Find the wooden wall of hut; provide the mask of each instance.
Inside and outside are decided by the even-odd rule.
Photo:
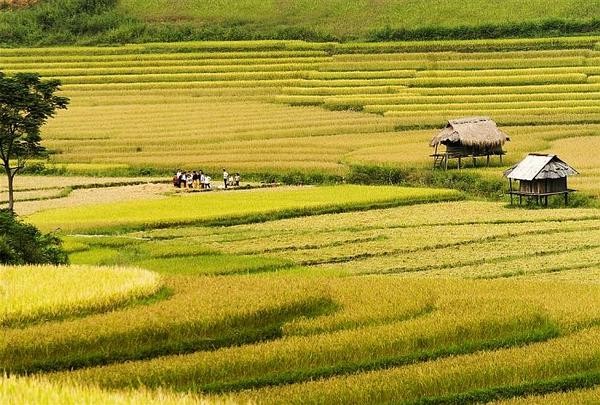
[[[468,156],[470,152],[465,146],[459,143],[448,143],[450,144],[446,144],[446,152],[451,155],[458,156]]]
[[[544,179],[528,181],[522,180],[520,181],[519,190],[521,192],[534,194],[551,193],[567,191],[567,177],[555,179]]]
[[[503,146],[493,147],[492,148],[486,147],[466,146],[459,143],[445,143],[446,151],[449,155],[454,156],[460,156],[464,157],[473,156],[501,155],[504,154],[502,147]]]

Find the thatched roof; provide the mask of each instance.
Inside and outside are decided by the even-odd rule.
[[[434,147],[440,144],[455,143],[459,143],[465,146],[473,146],[483,148],[493,148],[501,146],[510,139],[508,135],[498,129],[496,123],[488,117],[470,117],[451,120],[449,120],[447,125],[438,135],[434,136],[429,145]]]
[[[555,155],[545,154],[539,154],[531,153],[519,163],[505,171],[504,175],[511,179],[531,181],[531,180],[548,179],[553,179],[562,178],[571,175],[578,174],[578,172]]]

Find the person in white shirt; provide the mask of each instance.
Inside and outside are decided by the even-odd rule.
[[[229,174],[228,173],[225,168],[223,168],[223,172],[224,188],[227,189],[228,183]]]
[[[187,188],[189,189],[193,189],[193,177],[192,173],[188,172],[186,175],[187,184]]]
[[[200,171],[200,176],[199,174],[200,180],[200,185],[201,189],[204,189],[205,187],[206,180],[203,171]]]

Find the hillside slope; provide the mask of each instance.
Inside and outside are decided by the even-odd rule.
[[[283,31],[286,27],[290,30],[313,30],[323,35],[339,38],[366,39],[375,32],[388,27],[395,30],[414,30],[429,27],[441,27],[446,28],[528,24],[551,20],[584,21],[600,16],[600,1],[568,0],[549,1],[545,0],[533,0],[525,2],[518,0],[495,1],[483,0],[471,0],[465,8],[465,2],[457,0],[337,0],[318,1],[312,0],[277,0],[273,1],[255,0],[220,0],[207,2],[200,0],[118,0],[119,8],[126,13],[146,21],[161,22],[192,22],[197,24],[227,27],[243,26],[249,31],[267,35],[271,32]]]
[[[0,7],[0,46],[13,45],[81,44],[201,40],[298,39],[313,41],[462,39],[553,36],[600,32],[600,0],[559,0],[550,2],[546,0],[534,0],[527,2],[512,0],[498,2],[479,0],[470,1],[468,7],[457,0],[357,0],[299,1],[281,0],[213,0],[208,2],[199,0],[92,0],[46,0],[26,8],[12,8]]]
[[[518,162],[526,152],[555,152],[583,173],[572,180],[574,188],[600,197],[600,160],[595,152],[600,132],[600,37],[571,37],[567,38],[327,44],[292,41],[207,42],[158,43],[115,47],[70,47],[1,49],[0,64],[8,75],[23,70],[62,80],[64,94],[72,99],[69,109],[60,113],[44,127],[45,146],[53,152],[49,166],[58,165],[55,170],[90,170],[102,175],[164,173],[179,167],[201,169],[216,174],[224,167],[263,179],[285,176],[287,182],[320,182],[326,176],[346,176],[355,165],[372,165],[429,170],[431,164],[429,140],[448,118],[477,115],[491,116],[511,137],[504,165]],[[489,173],[497,181],[502,179],[500,166]]]

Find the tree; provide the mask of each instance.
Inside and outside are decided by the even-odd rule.
[[[45,150],[41,145],[40,127],[50,118],[54,116],[57,109],[66,109],[69,101],[67,97],[61,97],[54,94],[60,88],[60,80],[50,80],[42,81],[39,75],[30,73],[19,73],[10,78],[0,71],[0,158],[6,175],[8,179],[8,207],[9,211],[14,211],[14,177],[25,167],[26,159],[41,155]]]
[[[52,234],[43,234],[34,226],[23,222],[11,211],[7,209],[0,209],[0,264],[22,265],[27,264],[68,264],[68,257],[62,246],[61,240],[56,236]]]

